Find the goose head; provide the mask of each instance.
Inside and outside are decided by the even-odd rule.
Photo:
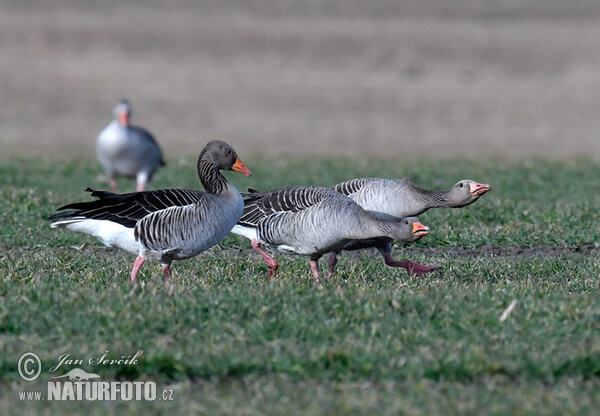
[[[212,140],[205,146],[200,155],[199,161],[201,161],[212,164],[219,170],[232,170],[243,174],[247,176],[251,176],[251,172],[238,157],[236,151],[228,144],[219,140]]]
[[[120,99],[114,109],[114,114],[115,118],[121,126],[125,127],[129,126],[132,109],[130,104],[127,99]]]
[[[401,220],[395,228],[391,237],[395,240],[410,242],[415,241],[426,235],[430,233],[430,228],[426,226],[421,223],[418,217],[408,217]]]
[[[449,191],[447,196],[449,204],[453,207],[463,207],[471,204],[477,200],[481,196],[492,189],[489,184],[479,183],[469,179],[465,179],[456,183]]]

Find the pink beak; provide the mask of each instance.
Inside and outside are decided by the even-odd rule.
[[[483,184],[475,182],[470,182],[470,194],[475,197],[477,197],[482,195],[491,190],[491,186],[488,184]]]
[[[129,124],[129,113],[126,111],[121,111],[119,114],[119,120],[120,124],[124,126],[128,126]]]

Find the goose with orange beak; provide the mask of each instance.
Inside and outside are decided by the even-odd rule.
[[[468,179],[464,179],[456,183],[449,190],[428,190],[421,188],[413,183],[407,178],[399,179],[375,178],[356,178],[335,185],[332,189],[351,198],[362,207],[375,215],[393,219],[399,222],[402,218],[419,215],[432,208],[461,208],[472,204],[492,188],[489,184],[481,183]],[[347,244],[342,250],[355,250],[369,248],[376,248],[382,255],[386,264],[391,267],[400,267],[406,269],[408,273],[419,276],[439,269],[439,267],[421,265],[409,260],[398,261],[392,255],[393,246],[391,240],[380,240],[375,242],[354,241]],[[341,250],[330,253],[329,260],[329,274],[333,275]]]
[[[225,142],[215,140],[208,143],[199,155],[197,166],[198,175],[206,191],[187,189],[170,189],[122,194],[88,189],[92,197],[98,197],[94,201],[69,204],[59,208],[60,212],[51,216],[49,220],[56,220],[50,227],[62,227],[94,236],[107,246],[120,248],[137,255],[131,274],[131,280],[135,284],[138,272],[147,259],[159,262],[162,267],[165,286],[169,286],[172,272],[170,266],[173,260],[181,260],[195,256],[220,242],[231,230],[243,214],[244,205],[241,193],[222,175],[221,170],[231,170],[250,176],[251,172],[238,157],[234,149]]]
[[[122,98],[114,108],[114,119],[98,136],[96,140],[96,155],[106,174],[113,192],[117,190],[117,177],[135,178],[137,183],[137,191],[144,191],[146,185],[152,178],[158,168],[165,165],[163,154],[158,144],[150,132],[143,128],[130,124],[132,109],[128,100]]]
[[[344,248],[351,241],[370,241],[371,243],[382,240],[389,241],[398,240],[408,242],[417,240],[429,233],[429,228],[420,223],[418,218],[406,218],[401,221],[396,221],[376,216],[363,209],[351,199],[331,189],[311,186],[295,186],[264,192],[252,191],[244,195],[244,213],[231,232],[250,238],[254,250],[266,261],[268,269],[267,277],[274,277],[280,265],[265,250],[309,256],[311,270],[317,282],[320,280],[318,263],[323,254]]]

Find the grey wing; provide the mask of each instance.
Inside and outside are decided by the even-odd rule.
[[[173,258],[187,258],[207,249],[222,240],[232,228],[235,222],[234,217],[230,221],[223,216],[222,206],[215,202],[216,198],[211,195],[207,196],[195,203],[183,206],[173,206],[167,209],[150,214],[139,221],[134,230],[134,236],[144,247],[150,250],[162,253]]]
[[[153,136],[150,132],[143,128],[133,126],[135,127],[130,127],[131,131],[146,145],[151,149],[153,154],[159,159],[161,167],[165,165],[164,157],[160,147],[157,142]]]
[[[349,196],[359,192],[364,193],[375,192],[383,187],[387,188],[404,187],[412,184],[409,178],[405,177],[400,179],[378,178],[359,178],[351,179],[337,184],[332,188],[337,192]]]
[[[177,250],[187,245],[187,241],[192,234],[194,225],[200,222],[199,215],[193,215],[197,210],[194,205],[188,205],[184,206],[174,206],[164,210],[155,212],[143,218],[136,226],[134,230],[134,236],[142,245],[149,249],[159,251],[167,249]]]
[[[361,189],[366,185],[374,181],[377,178],[355,178],[337,184],[332,188],[337,192],[348,196],[355,193]]]
[[[205,198],[206,194],[200,191],[187,189],[170,189],[122,194],[116,194],[104,191],[95,191],[89,188],[85,190],[91,192],[91,196],[99,198],[93,201],[69,204],[58,208],[58,211],[67,209],[71,211],[61,212],[50,216],[49,220],[79,216],[91,219],[100,219],[113,221],[132,229],[138,221],[150,214],[175,206],[184,206],[198,202]]]
[[[293,213],[298,212],[313,206],[326,198],[332,198],[331,190],[325,188],[313,187],[288,187],[266,192],[255,192],[248,194],[244,194],[244,211],[242,216],[238,223],[247,226],[256,227],[259,222],[274,216],[279,216],[283,213]]]

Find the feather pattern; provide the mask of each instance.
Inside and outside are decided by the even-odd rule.
[[[380,215],[386,215],[401,219],[406,217],[419,215],[431,208],[450,207],[454,208],[466,206],[474,202],[491,187],[486,184],[482,184],[466,179],[460,181],[447,190],[427,190],[419,187],[406,178],[398,179],[376,178],[356,178],[337,184],[332,188],[336,191],[350,197],[362,207],[367,210]],[[473,193],[474,188],[480,191]]]
[[[244,213],[233,232],[249,236],[241,232],[241,228],[253,228],[260,243],[281,251],[307,255],[320,255],[331,250],[343,247],[348,241],[378,237],[400,238],[404,240],[415,239],[410,230],[401,230],[402,225],[371,215],[349,198],[338,193],[331,189],[315,187],[289,187],[268,192],[245,194]]]
[[[397,179],[375,178],[356,178],[338,184],[333,187],[334,190],[351,198],[358,204],[372,214],[381,218],[386,218],[393,221],[400,221],[404,218],[421,214],[431,208],[446,207],[461,207],[471,204],[490,189],[489,184],[482,184],[466,179],[459,181],[448,190],[428,190],[418,187],[407,178]],[[347,243],[343,249],[348,250],[354,250],[373,247],[378,249],[388,265],[395,267],[405,267],[409,273],[423,274],[438,269],[437,267],[422,266],[416,263],[408,261],[398,261],[392,258],[392,239],[378,238],[366,240],[355,240]],[[340,249],[330,255],[329,271],[332,275],[337,259]]]
[[[275,214],[286,212],[295,213],[311,207],[326,198],[332,198],[331,193],[323,188],[311,187],[287,187],[266,193],[262,193],[255,191],[243,194],[244,198],[244,212],[239,222],[240,224],[252,226],[256,226],[262,218]]]
[[[69,204],[58,208],[58,210],[70,209],[71,211],[54,214],[48,218],[51,220],[76,216],[80,216],[90,219],[107,220],[115,222],[132,229],[137,222],[149,214],[175,206],[184,206],[197,203],[204,197],[205,192],[188,189],[169,189],[122,194],[117,194],[104,191],[97,191],[87,188],[85,192],[91,192],[91,196],[100,199],[94,201]]]
[[[250,175],[250,171],[246,168],[229,145],[220,141],[210,141],[200,154],[197,168],[200,179],[207,192],[188,189],[170,189],[122,194],[87,189],[96,200],[65,205],[59,208],[60,212],[49,217],[50,220],[59,220],[51,224],[52,227],[63,227],[95,236],[108,246],[118,247],[139,255],[131,275],[133,281],[145,259],[157,260],[167,268],[163,270],[166,282],[170,274],[169,264],[174,260],[192,257],[216,244],[226,236],[242,215],[244,206],[242,196],[219,171],[223,169],[229,169]]]

